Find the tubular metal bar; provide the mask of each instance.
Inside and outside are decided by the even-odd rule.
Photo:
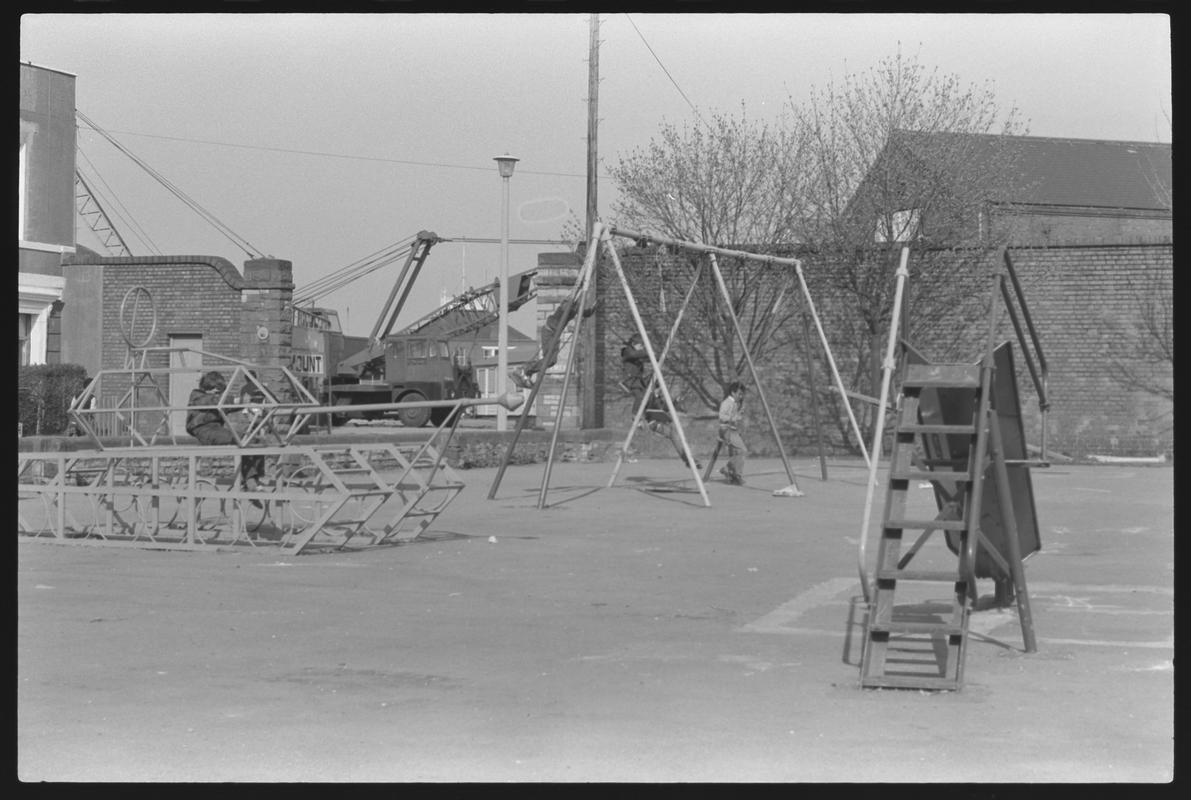
[[[647,232],[640,232],[610,226],[607,230],[612,234],[640,241],[649,241],[672,246],[767,263],[794,267],[802,290],[809,307],[841,398],[844,404],[861,452],[868,466],[870,462],[869,455],[850,404],[847,400],[848,393],[843,385],[815,306],[804,277],[800,260],[754,253],[677,240]]]
[[[785,266],[798,266],[801,262],[797,259],[780,257],[729,249],[698,243],[673,239],[647,232],[637,232],[610,225],[607,229],[610,234],[641,241],[645,240],[667,245],[708,253],[740,258]]]
[[[1042,461],[1047,461],[1048,421],[1049,400],[1048,395],[1048,378],[1049,370],[1039,335],[1035,326],[1021,285],[1007,247],[1002,249],[1002,260],[1014,293],[1020,306],[1033,351],[1028,348],[1004,283],[1002,283],[1002,291],[1009,314],[1022,347],[1022,351],[1034,383],[1035,391],[1038,398],[1041,428],[1040,456]],[[1034,355],[1039,363],[1036,371],[1034,364]]]
[[[576,313],[571,340],[571,346],[568,353],[558,404],[558,410],[555,417],[547,459],[540,486],[537,506],[539,510],[544,509],[553,467],[555,454],[561,428],[562,420],[576,354],[578,347],[576,346],[583,323],[583,313]],[[575,302],[580,310],[584,307],[587,289],[585,284]],[[538,382],[545,378],[544,369]],[[561,328],[558,334],[561,338]]]
[[[882,370],[882,381],[878,411],[873,438],[862,524],[859,537],[858,558],[858,570],[865,602],[871,602],[866,560],[866,547],[874,492],[877,484],[877,469],[881,454],[885,415],[892,375],[895,365],[895,353],[904,287],[908,274],[907,265],[910,249],[903,246],[896,274],[895,293],[888,339]]]
[[[871,465],[870,457],[850,403],[847,399],[850,393],[844,386],[840,376],[818,314],[804,277],[800,263],[795,263],[795,269],[804,297],[808,304],[835,383],[836,389],[839,393],[845,408],[857,442],[867,466]]]
[[[593,273],[595,260],[593,258],[589,269],[586,259],[579,278],[579,286],[573,300],[576,310],[573,329],[570,340],[571,344],[565,368],[551,439],[539,492],[537,507],[540,510],[544,508],[553,467],[554,459],[562,422],[563,413],[583,323],[587,297],[590,287],[590,280]],[[559,347],[566,326],[562,325],[555,332],[550,348]],[[539,374],[534,387],[540,386],[544,380],[547,370],[543,369]]]
[[[513,455],[520,436],[528,420],[528,414],[544,381],[545,370],[538,373],[538,379],[534,382],[524,406],[523,412],[520,416],[488,494],[488,499],[495,499],[497,491]],[[578,281],[583,281],[594,265],[598,250],[598,239],[588,247]],[[565,326],[560,326],[548,346],[552,348],[560,342]],[[593,236],[599,236],[601,225],[597,222],[593,228]]]
[[[233,446],[194,446],[18,454],[18,533],[65,543],[174,549],[204,549],[232,546],[270,546],[298,554],[312,549],[343,549],[355,538],[370,546],[399,543],[418,537],[465,487],[434,447],[364,442],[348,446],[238,448]],[[262,486],[245,490],[239,478],[241,464],[246,457],[263,457],[268,466]]]
[[[607,485],[609,488],[613,486],[628,452],[636,430],[643,417],[657,377],[651,373],[650,379],[645,388],[642,401],[636,412],[616,461]],[[659,369],[664,363],[675,335],[678,329],[686,309],[698,283],[699,271],[693,279],[676,316],[658,361]],[[641,335],[643,339],[648,335],[642,331]]]
[[[998,491],[998,499],[1005,530],[1005,537],[1007,549],[1007,559],[1009,572],[1014,585],[1025,652],[1032,653],[1037,651],[1032,615],[1021,554],[1021,548],[1007,469],[1004,460],[1004,451],[998,416],[994,412],[989,419],[991,442],[997,456],[994,460],[994,477]],[[996,554],[996,549],[989,545],[985,548],[992,554]]]
[[[601,237],[610,255],[626,296],[629,302],[629,308],[638,330],[642,332],[643,344],[650,360],[654,376],[662,393],[666,407],[679,438],[684,453],[696,482],[701,497],[705,506],[711,506],[705,487],[686,438],[658,359],[654,351],[649,336],[645,333],[646,328],[634,299],[622,265],[615,248],[610,245],[608,232],[604,232]]]
[[[766,398],[750,352],[747,340],[732,306],[732,302],[725,282],[719,269],[716,255],[713,251],[710,255],[712,271],[724,300],[725,306],[743,350],[759,397],[788,478],[795,492],[802,493],[799,489],[769,405]]]
[[[811,397],[812,413],[816,434],[817,452],[820,464],[821,478],[824,482],[828,480],[828,471],[823,440],[823,434],[820,419],[818,388],[815,383],[815,375],[814,364],[809,343],[811,337],[806,313],[803,309],[800,314],[803,331],[803,343],[807,360],[807,379]]]

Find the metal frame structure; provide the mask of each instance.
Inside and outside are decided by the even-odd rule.
[[[49,453],[18,452],[18,532],[60,543],[180,549],[204,549],[233,546],[271,546],[296,553],[400,543],[418,537],[465,487],[445,460],[445,453],[467,406],[497,402],[515,409],[522,399],[518,394],[500,398],[472,398],[453,401],[377,404],[366,410],[397,410],[411,405],[454,408],[454,412],[419,445],[372,442],[354,444],[246,446],[169,445],[152,447],[139,446]],[[245,458],[262,458],[267,471],[259,486],[247,489],[238,477]],[[333,411],[335,407],[278,403],[270,407],[275,413],[305,416]]]
[[[366,443],[337,445],[296,445],[292,443],[313,415],[334,413],[338,407],[319,405],[288,368],[261,365],[191,348],[147,347],[157,326],[155,309],[145,335],[138,334],[136,317],[143,301],[152,308],[152,296],[140,286],[128,291],[121,306],[121,331],[129,348],[123,369],[100,370],[72,404],[69,412],[77,427],[91,439],[93,449],[46,453],[18,452],[18,530],[20,534],[62,543],[160,548],[198,549],[239,545],[273,546],[299,554],[308,550],[392,544],[419,536],[465,487],[443,457],[467,406],[496,403],[515,410],[522,396],[358,405],[364,411],[398,411],[412,407],[447,408],[452,410],[421,444]],[[170,426],[170,415],[188,408],[173,405],[158,379],[174,374],[202,372],[217,366],[231,367],[232,375],[214,405],[203,407],[217,413],[232,434],[236,444],[213,446],[179,444]],[[150,367],[151,355],[197,352],[205,362],[202,366]],[[241,468],[247,459],[260,459],[265,473],[257,487],[244,486]],[[113,407],[92,402],[114,396],[124,389]],[[245,386],[254,397],[249,403],[235,398]],[[102,391],[112,381],[119,381],[116,391]],[[110,447],[113,438],[128,442],[126,446]]]
[[[750,372],[787,475],[791,483],[787,493],[793,496],[801,495],[757,373],[747,341],[732,307],[731,299],[717,261],[718,255],[787,266],[794,269],[801,289],[812,315],[838,391],[845,406],[860,448],[867,464],[869,456],[804,277],[800,260],[728,249],[605,225],[597,221],[593,225],[592,235],[593,245],[588,248],[575,291],[584,307],[596,258],[601,247],[605,248],[612,261],[652,368],[650,386],[639,407],[608,484],[613,486],[637,425],[642,416],[655,382],[660,390],[704,505],[711,506],[704,485],[708,475],[701,475],[691,452],[663,372],[662,366],[693,291],[697,276],[689,288],[659,357],[652,344],[611,237],[617,236],[639,242],[646,241],[708,254],[712,273],[733,323],[734,330],[742,346]],[[545,375],[544,370],[535,382],[489,493],[488,498],[493,500]],[[560,413],[557,417],[539,495],[538,508],[544,508],[561,421]],[[565,369],[559,408],[565,403],[575,352],[572,346]],[[583,322],[581,314],[575,318],[571,341],[577,340]],[[542,344],[551,348],[561,341],[563,328],[555,332],[554,341]]]

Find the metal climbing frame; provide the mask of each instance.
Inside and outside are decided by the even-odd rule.
[[[298,553],[308,550],[390,544],[419,536],[462,490],[463,484],[443,458],[466,407],[495,402],[512,411],[520,405],[521,395],[507,394],[501,397],[356,405],[353,410],[386,412],[414,408],[446,408],[450,411],[421,444],[370,443],[302,446],[291,444],[314,415],[335,413],[336,406],[320,406],[293,373],[281,366],[263,366],[191,348],[149,347],[158,323],[150,294],[140,286],[128,291],[120,308],[120,328],[128,348],[123,369],[101,370],[73,402],[69,412],[76,426],[90,438],[94,449],[47,453],[18,452],[18,533],[57,542],[139,547],[196,549],[236,545],[271,546]],[[174,374],[232,370],[221,395],[203,409],[214,412],[231,433],[236,445],[216,446],[178,444],[173,422],[189,408],[170,404],[169,380]],[[160,367],[150,364],[189,354],[198,355],[195,365]],[[152,314],[148,326],[137,320],[145,303]],[[103,439],[127,441],[127,446],[107,447]],[[254,486],[244,485],[250,471]]]
[[[22,453],[18,461],[18,530],[23,534],[67,543],[178,549],[200,549],[233,545],[270,546],[296,553],[315,549],[395,543],[421,534],[465,486],[433,447],[372,443],[346,446],[237,448],[233,446],[213,447],[128,448],[66,453]],[[261,486],[252,492],[239,485],[239,465],[244,458],[263,458],[269,466]]]
[[[248,447],[196,445],[116,448],[46,453],[18,452],[18,533],[62,543],[178,549],[205,549],[231,546],[274,547],[295,553],[393,544],[419,537],[465,486],[443,457],[463,414],[454,413],[421,444],[369,443]],[[239,477],[245,459],[263,459],[265,475],[256,487],[246,488]],[[494,402],[493,397],[456,401],[428,401],[417,405],[462,407]],[[495,401],[515,409],[521,398],[513,394]],[[393,410],[412,404],[377,404],[368,410]],[[308,413],[329,413],[334,407],[300,407]]]

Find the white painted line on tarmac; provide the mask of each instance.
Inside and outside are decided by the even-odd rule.
[[[1068,594],[1075,592],[1095,593],[1144,593],[1168,595],[1173,596],[1173,588],[1160,586],[1107,584],[1103,585],[1080,585],[1051,582],[1032,582],[1027,579],[1027,586],[1032,598],[1036,592],[1062,592]]]
[[[741,631],[763,633],[787,633],[796,630],[791,627],[808,609],[827,604],[835,599],[837,595],[846,590],[860,591],[859,580],[855,578],[834,578],[816,585],[758,619],[743,626]]]
[[[827,606],[845,606],[849,603],[837,596],[849,590],[859,595],[859,581],[855,578],[833,578],[816,585],[754,621],[739,627],[740,632],[792,635],[810,635],[840,638],[849,635],[846,630],[803,627],[795,625],[805,613],[813,608]],[[1109,615],[1135,614],[1140,615],[1167,615],[1170,611],[1146,609],[1123,609],[1119,606],[1097,607],[1089,603],[1071,604],[1072,597],[1083,601],[1095,594],[1138,593],[1173,597],[1173,588],[1137,585],[1080,585],[1039,582],[1030,586],[1031,599],[1035,601],[1043,597],[1067,600],[1067,605],[1055,605],[1047,611],[1078,610],[1088,614]],[[1174,649],[1173,634],[1162,640],[1110,640],[1036,637],[1039,644],[1052,645],[1149,649]],[[1002,626],[1020,624],[1015,607],[1001,612],[977,612],[970,617],[969,628],[971,633],[992,638],[991,633]],[[853,625],[863,628],[863,618],[858,618]]]
[[[1174,639],[1172,635],[1164,641],[1138,641],[1067,639],[1039,637],[1038,641],[1043,644],[1103,647],[1109,647],[1125,649],[1174,649]]]

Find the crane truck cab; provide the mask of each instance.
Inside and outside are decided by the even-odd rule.
[[[385,337],[382,348],[366,348],[341,361],[336,372],[330,379],[327,399],[330,404],[345,406],[381,403],[447,400],[480,396],[473,369],[463,358],[453,355],[448,342],[427,336],[397,334]],[[431,421],[439,425],[449,417],[450,409],[410,408],[396,411],[397,418],[407,427],[420,427]],[[363,412],[365,418],[379,418],[380,412]],[[341,419],[352,416],[351,411],[346,409]]]

